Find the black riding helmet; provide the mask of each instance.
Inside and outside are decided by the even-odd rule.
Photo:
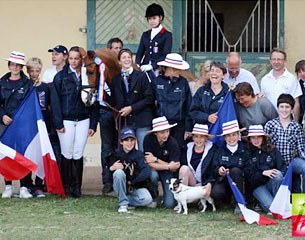
[[[159,5],[155,3],[152,4],[147,7],[145,16],[146,18],[156,16],[162,16],[163,20],[164,18],[164,13],[163,8]]]

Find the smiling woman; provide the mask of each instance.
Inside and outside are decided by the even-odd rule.
[[[228,85],[222,81],[227,71],[225,67],[221,63],[217,62],[212,62],[210,68],[210,80],[207,84],[200,88],[198,90],[193,98],[192,104],[190,110],[190,114],[194,122],[202,124],[208,124],[215,123],[217,119],[217,112],[225,97],[229,89]]]

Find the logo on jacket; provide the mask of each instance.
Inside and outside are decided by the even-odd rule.
[[[159,89],[164,90],[164,85],[157,85],[157,89]]]

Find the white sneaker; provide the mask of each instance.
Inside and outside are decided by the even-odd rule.
[[[118,212],[121,213],[127,213],[128,211],[128,205],[123,205],[119,207]]]
[[[173,210],[176,211],[180,210],[179,209],[179,205],[176,205]]]
[[[6,185],[5,188],[4,192],[2,194],[2,198],[11,198],[11,197],[13,193],[13,189],[12,185]]]
[[[157,207],[157,203],[158,202],[154,201],[152,202],[148,205],[146,206],[149,208],[156,208]]]
[[[32,198],[33,197],[32,194],[31,195],[26,187],[21,187],[20,190],[19,197],[22,198]]]

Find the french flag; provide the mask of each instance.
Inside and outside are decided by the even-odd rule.
[[[33,162],[11,148],[7,146],[0,142],[0,173],[5,179],[6,180],[17,180],[21,179],[27,175],[28,173],[36,171],[38,166]]]
[[[235,183],[229,175],[230,174],[226,174],[227,178],[228,181],[231,188],[236,201],[242,213],[243,217],[239,219],[242,221],[246,221],[249,224],[251,224],[255,222],[259,225],[261,226],[268,225],[273,225],[278,224],[277,222],[272,219],[271,219],[259,214],[256,212],[247,208],[246,205],[244,198],[242,194]]]
[[[36,89],[33,88],[23,102],[13,117],[13,121],[4,131],[1,136],[1,142],[11,148],[18,152],[28,159],[29,159],[37,165],[36,175],[42,179],[45,179],[46,186],[49,193],[59,194],[64,198],[64,191],[58,167],[56,160],[48,135],[45,123],[41,111],[38,100]]]
[[[280,187],[273,200],[269,209],[272,213],[274,218],[281,220],[289,219],[292,215],[292,206],[290,202],[291,189],[292,185],[292,173],[293,161],[295,160],[292,160],[289,165],[284,178]]]
[[[222,127],[223,123],[232,121],[233,120],[237,120],[233,99],[231,91],[229,91],[226,95],[224,101],[219,108],[219,109],[217,113],[218,117],[217,121],[213,124],[211,124],[209,128],[209,132],[210,134],[216,136],[210,140],[217,145],[219,148],[223,143],[223,136],[217,136],[221,134],[222,134]]]

